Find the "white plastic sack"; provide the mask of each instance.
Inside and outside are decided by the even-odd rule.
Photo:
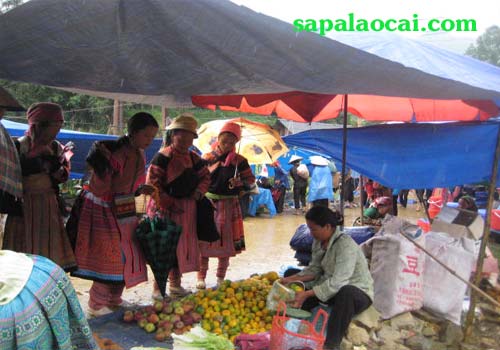
[[[381,314],[382,318],[387,319],[404,312],[420,309],[423,305],[423,275],[425,258],[424,253],[413,244],[400,234],[385,234],[387,235],[375,237],[371,240],[372,248],[372,255],[370,268],[374,282],[374,306]],[[422,234],[415,241],[423,246],[425,239]]]
[[[449,272],[443,267],[430,257],[426,256],[425,261],[424,284],[424,307],[444,318],[458,325],[460,325],[463,300],[467,289],[467,285]],[[426,250],[464,279],[468,281],[474,265],[475,258],[474,255],[474,241],[467,238],[455,238],[451,237],[445,233],[429,232],[426,236]]]

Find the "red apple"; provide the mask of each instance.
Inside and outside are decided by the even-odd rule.
[[[123,321],[127,322],[131,322],[134,321],[134,315],[133,311],[129,310],[128,310],[124,312],[123,317]]]
[[[141,319],[145,318],[144,314],[140,311],[136,311],[134,315],[134,319],[137,321],[141,320]]]
[[[183,307],[184,313],[187,313],[193,310],[194,309],[194,305],[193,305],[189,303],[185,304],[183,304],[182,309]]]
[[[156,310],[155,309],[153,306],[154,305],[149,305],[145,307],[145,310],[147,314],[155,313]]]
[[[174,327],[178,329],[182,328],[184,327],[184,323],[181,321],[177,321],[176,323],[175,321]]]
[[[155,335],[155,340],[161,342],[165,341],[167,339],[167,335],[166,334],[163,330],[158,332]]]
[[[184,333],[184,329],[180,328],[175,328],[173,331],[174,333],[178,335],[182,335]]]
[[[157,325],[160,327],[164,328],[165,330],[170,329],[174,328],[173,327],[173,324],[170,322],[166,320],[162,321],[159,321],[161,322]]]
[[[171,304],[168,304],[163,307],[163,313],[168,314],[169,314],[173,313],[173,309],[174,310]]]
[[[186,325],[192,325],[194,322],[193,317],[189,314],[185,314],[181,316],[181,318],[182,322]]]
[[[156,314],[152,314],[147,318],[148,322],[155,324],[157,324],[159,321],[160,320],[158,315]]]
[[[197,323],[201,321],[202,320],[202,316],[198,313],[196,312],[192,312],[191,315],[193,319],[194,323]]]

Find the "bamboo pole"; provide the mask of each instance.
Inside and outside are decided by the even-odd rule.
[[[489,185],[489,193],[486,217],[480,249],[479,256],[476,267],[476,274],[474,280],[474,285],[479,285],[481,278],[483,267],[486,247],[488,243],[490,235],[490,229],[491,217],[494,195],[496,188],[498,172],[498,168],[500,153],[500,126],[497,132],[497,137],[496,148],[494,156],[492,173]],[[464,330],[464,338],[467,339],[472,334],[472,325],[474,320],[476,303],[478,296],[472,292],[469,308],[466,319]]]
[[[346,157],[347,135],[347,123],[348,95],[346,94],[344,95],[343,116],[343,133],[342,156],[342,164],[341,187],[340,213],[344,216],[344,209],[345,187],[346,165]],[[339,228],[342,230],[344,225]]]
[[[467,285],[473,289],[482,296],[496,306],[500,308],[500,304],[494,299],[479,288],[475,285],[459,276],[456,272],[442,262],[431,253],[424,248],[423,246],[416,242],[409,236],[401,232],[402,235],[420,249],[444,268],[454,276]]]

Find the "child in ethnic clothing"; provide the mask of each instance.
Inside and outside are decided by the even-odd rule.
[[[164,146],[155,156],[148,171],[147,182],[159,189],[160,203],[151,202],[147,209],[151,217],[158,210],[172,220],[178,225],[182,226],[182,232],[177,247],[177,253],[178,267],[172,269],[169,274],[169,290],[172,295],[183,295],[188,294],[181,285],[182,274],[199,270],[199,256],[198,239],[196,225],[196,202],[203,197],[208,188],[210,180],[209,173],[205,162],[194,152],[189,150],[193,143],[193,139],[197,137],[197,123],[191,114],[185,113],[174,119],[168,127]],[[160,297],[160,292],[155,282],[153,296],[155,298]]]
[[[21,165],[23,184],[23,203],[18,202],[10,209],[5,228],[5,235],[3,245],[4,249],[44,256],[52,260],[67,271],[74,269],[76,265],[75,257],[65,230],[58,199],[59,193],[58,185],[67,181],[70,170],[69,156],[64,147],[55,139],[64,121],[62,111],[59,105],[51,103],[38,103],[31,106],[27,112],[29,128],[24,136],[15,141]]]
[[[89,292],[89,312],[94,315],[102,315],[110,312],[122,303],[121,297],[124,287],[129,288],[147,280],[146,262],[139,245],[133,235],[138,223],[138,219],[135,213],[123,213],[121,204],[134,200],[134,195],[152,194],[152,187],[143,185],[145,181],[145,158],[144,151],[152,142],[158,130],[158,124],[152,115],[142,112],[134,115],[128,122],[128,135],[113,141],[101,141],[94,144],[87,158],[87,162],[91,168],[89,188],[83,195],[77,233],[75,252],[79,268],[72,275],[94,281]]]
[[[200,242],[201,256],[200,270],[198,274],[197,288],[202,289],[206,288],[205,281],[209,263],[209,257],[218,257],[218,266],[216,276],[219,284],[224,280],[229,263],[229,258],[238,254],[245,249],[245,244],[242,214],[239,202],[239,194],[247,187],[255,186],[255,178],[246,158],[236,153],[235,146],[241,137],[241,128],[237,123],[227,122],[222,128],[218,136],[218,141],[214,144],[215,150],[202,156],[208,161],[208,166],[211,176],[211,183],[206,196],[214,202],[216,208],[215,215],[215,222],[221,238],[213,243]]]

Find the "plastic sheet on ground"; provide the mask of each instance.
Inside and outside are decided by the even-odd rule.
[[[168,349],[173,349],[173,344],[172,340],[164,342],[159,342],[154,339],[154,333],[147,333],[134,322],[127,323],[122,320],[123,316],[124,310],[119,310],[115,312],[107,315],[94,318],[89,320],[89,324],[93,332],[101,337],[110,339],[124,349],[129,349],[135,346],[156,347],[160,347]]]

